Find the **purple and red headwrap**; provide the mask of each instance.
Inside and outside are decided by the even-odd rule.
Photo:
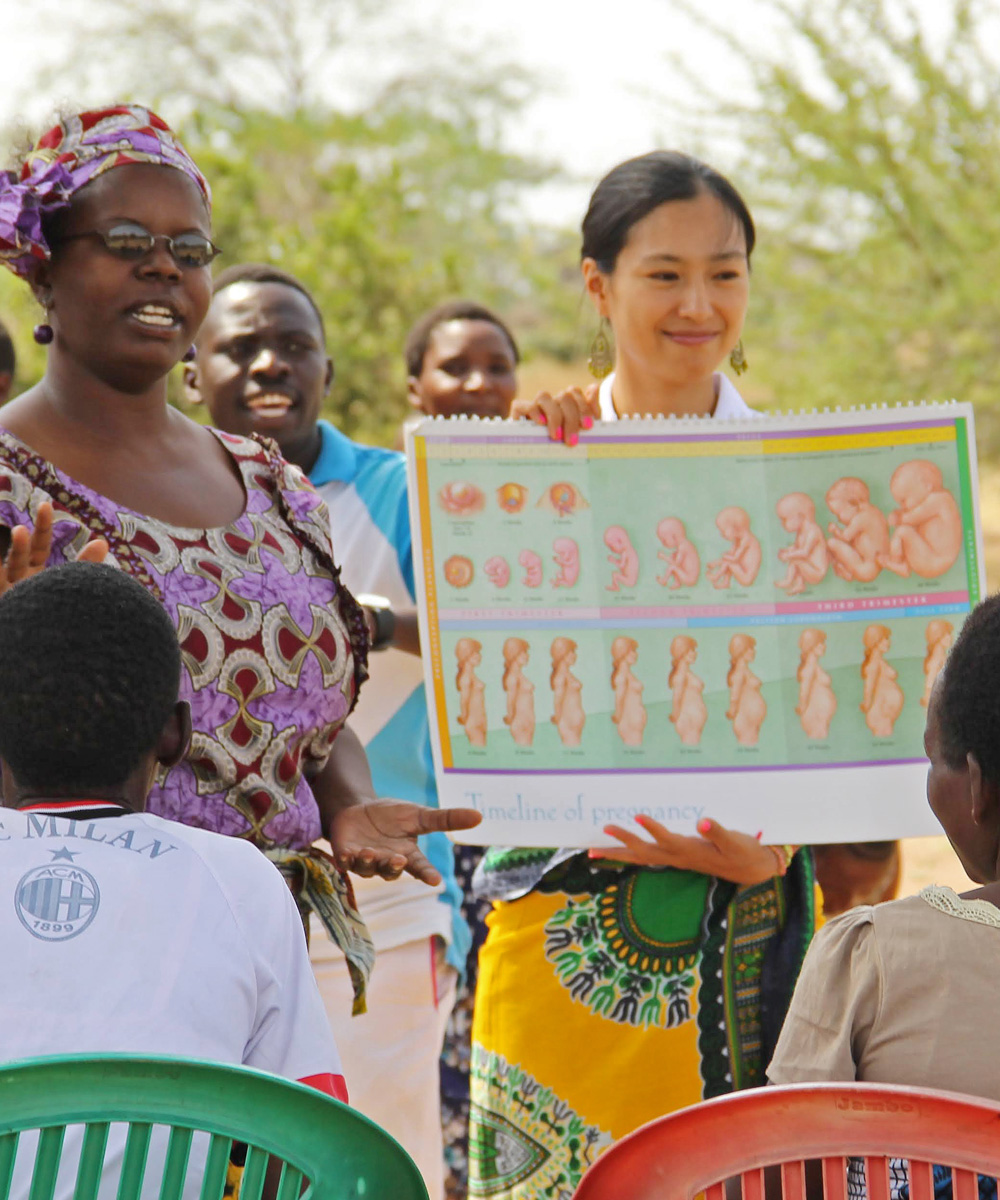
[[[66,206],[75,192],[110,168],[137,163],[152,163],[174,167],[184,172],[196,183],[210,206],[211,194],[206,180],[165,122],[153,112],[139,105],[121,105],[75,115],[46,132],[31,151],[20,172],[0,172],[0,262],[24,278],[33,260],[47,260],[51,254],[42,229],[42,216]]]

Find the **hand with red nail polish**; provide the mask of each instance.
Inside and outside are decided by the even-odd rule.
[[[578,444],[580,431],[590,430],[600,416],[599,391],[596,385],[583,390],[574,386],[555,395],[545,392],[541,393],[532,400],[514,400],[510,413],[511,419],[526,419],[548,426],[550,441],[563,441],[569,448]]]
[[[649,867],[671,867],[717,877],[745,886],[761,883],[776,875],[776,859],[773,851],[750,834],[729,830],[707,817],[699,820],[696,827],[700,836],[694,837],[674,833],[648,815],[642,814],[635,817],[636,824],[650,836],[646,837],[616,825],[607,825],[602,832],[619,841],[620,845],[592,849],[587,853],[590,859],[606,859]]]

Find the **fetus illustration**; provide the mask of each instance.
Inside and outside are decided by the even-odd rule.
[[[864,686],[863,698],[860,707],[871,733],[877,737],[889,737],[904,705],[904,695],[897,682],[897,671],[883,659],[891,644],[891,632],[885,625],[871,625],[866,628],[863,637],[865,655],[861,670]]]
[[[446,560],[443,567],[443,572],[446,580],[452,587],[463,588],[470,585],[474,576],[474,567],[472,561],[465,556],[453,555]]]
[[[530,549],[526,549],[521,551],[518,557],[518,562],[525,572],[522,581],[523,585],[530,588],[536,588],[542,585],[543,579],[543,561],[539,555]]]
[[[559,537],[553,542],[554,560],[559,569],[556,575],[551,582],[553,587],[572,587],[576,584],[579,574],[579,552],[577,543],[573,539],[566,537]]]
[[[922,706],[927,707],[934,684],[946,660],[953,638],[953,625],[946,620],[938,618],[930,621],[925,632],[927,652],[923,665],[925,677],[925,687],[920,702]]]
[[[474,515],[483,509],[485,502],[485,495],[480,489],[470,482],[449,482],[442,487],[438,493],[439,502],[444,509],[454,517],[463,518]]]
[[[455,652],[458,663],[456,682],[460,698],[460,709],[458,721],[463,727],[470,744],[479,747],[486,746],[487,725],[484,694],[485,684],[475,675],[475,668],[481,663],[482,644],[473,638],[463,637],[456,643]]]
[[[527,500],[528,490],[520,484],[512,483],[507,483],[497,488],[497,500],[500,507],[505,513],[512,514],[519,513],[524,507]]]
[[[510,637],[505,640],[503,647],[504,664],[503,685],[507,698],[507,710],[503,720],[509,728],[514,741],[520,746],[528,746],[532,744],[535,731],[534,686],[522,672],[529,659],[530,646],[526,641],[517,637]]]
[[[716,525],[723,537],[732,543],[732,548],[716,560],[707,564],[706,573],[716,589],[729,588],[733,578],[742,586],[750,586],[757,577],[762,558],[760,543],[750,530],[750,519],[745,510],[735,506],[725,507],[717,516]]]
[[[614,692],[615,702],[612,719],[622,740],[626,745],[635,746],[641,745],[647,718],[646,710],[642,702],[643,683],[631,672],[638,658],[638,644],[634,639],[620,635],[612,641],[611,649],[612,663],[611,684]]]
[[[562,481],[553,484],[544,492],[538,502],[537,507],[552,510],[560,517],[568,517],[573,515],[579,510],[590,507],[588,503],[575,485],[569,482]]]
[[[902,464],[893,472],[889,488],[899,507],[889,516],[889,524],[893,529],[888,552],[880,556],[881,565],[904,578],[913,573],[925,578],[933,578],[944,574],[956,561],[962,545],[962,524],[958,507],[950,491],[943,487],[943,477],[937,465],[925,460],[913,460]]]
[[[799,636],[800,662],[797,672],[799,687],[799,699],[795,710],[799,717],[803,730],[808,738],[822,740],[828,738],[830,725],[837,708],[838,702],[831,685],[831,678],[819,662],[827,649],[826,636],[820,629],[806,628]]]
[[[752,671],[750,665],[755,658],[756,641],[751,635],[737,634],[729,642],[730,668],[727,676],[730,698],[726,717],[732,722],[735,735],[740,745],[751,746],[758,744],[760,730],[767,713],[767,705],[761,693],[761,681]]]
[[[672,666],[668,681],[672,692],[673,701],[670,718],[682,743],[691,746],[699,745],[707,717],[707,708],[703,697],[704,683],[691,669],[697,655],[697,642],[691,636],[679,635],[671,642],[670,650]]]
[[[826,493],[826,504],[839,523],[829,523],[827,545],[835,573],[842,579],[869,582],[873,581],[881,571],[880,557],[889,551],[889,533],[888,522],[884,514],[870,502],[869,487],[861,480],[854,477],[845,477],[836,481]]]
[[[567,746],[579,746],[586,718],[582,704],[582,683],[571,671],[577,659],[577,643],[566,637],[558,637],[553,640],[550,651],[552,662],[550,683],[553,693],[553,713],[551,720],[556,727],[562,742]]]
[[[697,583],[700,573],[700,557],[693,543],[687,538],[684,524],[679,518],[669,517],[660,521],[657,526],[657,537],[669,553],[660,550],[657,556],[667,564],[662,575],[657,576],[657,582],[672,589],[683,587],[690,587]]]
[[[828,550],[822,529],[816,521],[815,503],[806,493],[794,492],[784,496],[776,505],[776,512],[785,530],[795,535],[793,544],[778,550],[778,559],[787,564],[786,576],[775,585],[785,590],[788,596],[798,595],[809,585],[818,584],[826,576],[829,564]]]
[[[606,590],[617,591],[623,587],[628,588],[634,587],[638,579],[639,571],[639,558],[626,530],[622,526],[614,525],[605,530],[604,543],[613,553],[607,557],[613,568],[611,583],[606,586]]]
[[[497,588],[505,588],[510,581],[510,567],[507,561],[501,556],[493,556],[484,563],[483,568],[484,573]]]

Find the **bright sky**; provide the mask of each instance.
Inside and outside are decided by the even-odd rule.
[[[615,162],[658,145],[688,145],[683,110],[704,100],[703,92],[672,69],[670,54],[682,54],[689,73],[705,81],[706,91],[746,97],[751,86],[741,59],[697,27],[669,0],[401,0],[404,12],[426,32],[442,31],[441,41],[458,47],[479,46],[499,59],[517,61],[540,77],[545,88],[507,133],[512,149],[545,154],[564,164],[574,181],[540,193],[531,204],[536,216],[576,224],[594,182]],[[0,0],[5,6],[3,87],[0,91],[0,124],[20,115],[37,123],[68,97],[62,95],[26,96],[24,89],[40,56],[58,47],[60,22],[39,21],[36,5]],[[737,32],[746,47],[781,51],[761,0],[712,0],[711,18]],[[932,33],[945,29],[951,4],[946,0],[911,0]],[[722,143],[694,148],[726,168],[727,149]],[[88,0],[61,0],[59,12],[87,12]],[[225,6],[225,0],[203,0],[206,7]],[[358,62],[362,78],[368,64]]]

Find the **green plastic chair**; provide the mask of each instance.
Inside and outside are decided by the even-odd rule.
[[[394,1139],[364,1116],[309,1087],[244,1067],[164,1057],[110,1054],[30,1059],[0,1067],[0,1200],[8,1200],[19,1136],[24,1131],[39,1130],[29,1200],[53,1200],[67,1125],[85,1125],[73,1200],[97,1200],[110,1123],[128,1124],[116,1200],[138,1200],[142,1195],[181,1200],[194,1131],[210,1135],[199,1200],[222,1200],[233,1141],[248,1144],[239,1200],[261,1200],[270,1155],[283,1162],[275,1200],[428,1200],[426,1188],[414,1163]],[[160,1181],[144,1180],[153,1125],[170,1127]]]

